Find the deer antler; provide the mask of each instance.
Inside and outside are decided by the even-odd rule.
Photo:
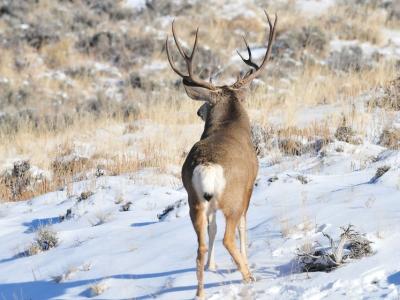
[[[189,85],[201,87],[211,90],[215,90],[215,86],[208,82],[200,79],[196,77],[193,73],[193,59],[196,49],[197,49],[198,35],[199,28],[196,29],[195,39],[192,51],[190,55],[186,53],[180,44],[176,36],[175,27],[174,25],[175,19],[172,23],[172,31],[174,40],[178,50],[180,54],[183,58],[185,62],[187,67],[188,75],[186,75],[179,70],[175,65],[170,55],[168,43],[168,37],[167,37],[165,46],[169,63],[171,67],[177,74],[183,78],[183,81]]]
[[[269,31],[268,44],[266,52],[262,62],[260,66],[253,62],[252,60],[250,47],[249,47],[245,38],[244,39],[248,53],[249,57],[248,59],[244,59],[242,55],[237,51],[239,55],[244,62],[251,67],[255,69],[248,72],[244,77],[233,84],[233,88],[238,88],[244,85],[248,84],[262,72],[265,67],[270,56],[273,42],[275,38],[275,31],[278,19],[277,14],[275,14],[275,18],[273,26],[267,11],[264,10],[265,14],[267,18],[269,27]]]
[[[259,66],[255,63],[252,60],[252,55],[251,50],[247,42],[245,37],[243,35],[243,39],[247,49],[249,58],[247,59],[246,59],[242,56],[238,50],[237,51],[237,52],[240,57],[245,63],[251,67],[252,67],[256,70],[260,69],[259,68]],[[251,73],[254,70],[250,70]]]

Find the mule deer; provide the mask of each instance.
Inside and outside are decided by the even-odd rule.
[[[209,245],[207,267],[211,270],[215,270],[214,249],[214,241],[216,234],[216,213],[218,209],[222,211],[226,220],[226,226],[223,243],[232,257],[242,275],[245,282],[255,281],[248,267],[246,248],[246,215],[258,169],[257,157],[251,139],[251,134],[249,118],[242,104],[251,83],[264,69],[270,56],[272,43],[274,39],[277,20],[277,15],[273,25],[265,10],[269,26],[269,34],[267,50],[260,66],[253,61],[251,51],[245,38],[244,40],[249,56],[247,60],[238,52],[239,56],[252,69],[230,86],[226,85],[216,86],[211,83],[201,79],[194,74],[193,62],[198,40],[198,27],[196,32],[193,48],[190,55],[184,50],[177,38],[173,21],[172,34],[178,51],[186,63],[188,75],[180,71],[175,65],[171,57],[167,38],[165,46],[169,63],[174,72],[183,78],[183,85],[188,96],[193,99],[206,102],[198,113],[205,121],[204,130],[200,140],[191,149],[182,167],[182,181],[188,195],[191,220],[198,238],[197,267],[198,286],[196,295],[200,298],[204,298],[204,263],[207,250],[206,241],[206,231],[208,226]],[[240,241],[240,253],[235,243],[235,231],[238,226]]]

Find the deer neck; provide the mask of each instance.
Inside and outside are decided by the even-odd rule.
[[[249,120],[246,112],[238,100],[235,100],[224,103],[223,102],[215,104],[210,111],[208,115],[206,120],[204,130],[201,139],[204,139],[212,135],[216,134],[220,132],[225,132],[229,129],[237,127],[239,129],[250,132]],[[241,132],[237,134],[244,134]]]

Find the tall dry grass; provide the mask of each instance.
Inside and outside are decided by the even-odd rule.
[[[77,120],[62,130],[54,131],[39,130],[28,123],[16,133],[11,135],[0,132],[1,141],[0,150],[1,164],[5,164],[9,158],[21,157],[28,160],[41,169],[51,171],[53,177],[38,187],[36,192],[25,194],[23,198],[49,191],[66,184],[79,174],[100,166],[105,169],[112,175],[137,171],[146,167],[156,168],[163,172],[168,172],[168,167],[181,165],[189,147],[199,138],[203,124],[195,113],[201,103],[187,99],[183,90],[167,89],[163,92],[154,93],[141,108],[140,112],[134,121],[107,117],[94,118],[87,117]],[[341,122],[342,115],[335,111],[330,118],[329,126],[325,123],[311,124],[305,128],[298,129],[296,117],[304,108],[327,104],[335,104],[344,108],[351,107],[351,100],[372,87],[381,85],[396,74],[394,64],[386,63],[368,71],[339,74],[326,67],[313,65],[306,66],[304,70],[292,84],[284,96],[269,92],[266,88],[259,87],[250,96],[246,105],[253,120],[266,126],[276,127],[276,134],[282,139],[289,139],[293,136],[309,139],[318,136],[328,139],[333,128]],[[87,155],[88,161],[84,160],[66,168],[53,164],[58,158],[82,151],[86,147],[91,149]],[[269,117],[278,111],[284,112],[282,121],[279,126],[270,123]],[[352,121],[357,124],[366,125],[367,116],[353,116]],[[290,153],[290,148],[283,152]],[[358,130],[362,131],[361,125]]]
[[[204,123],[195,115],[200,103],[188,100],[183,90],[173,86],[178,77],[167,68],[159,70],[145,69],[153,63],[166,63],[164,51],[161,44],[145,59],[140,59],[132,69],[117,68],[118,77],[108,62],[100,61],[110,69],[97,71],[93,73],[81,72],[63,79],[47,75],[59,71],[64,72],[89,67],[98,62],[94,54],[78,52],[76,48],[77,36],[65,35],[55,42],[36,50],[23,44],[18,54],[22,56],[26,64],[22,73],[15,65],[16,52],[12,49],[1,49],[0,74],[9,80],[9,87],[12,92],[19,90],[29,80],[31,93],[26,100],[40,115],[53,114],[53,105],[59,94],[66,93],[68,97],[59,108],[70,113],[71,121],[62,126],[38,126],[31,120],[21,121],[17,130],[5,130],[0,127],[0,167],[9,166],[15,158],[27,159],[33,165],[49,173],[49,178],[19,198],[26,199],[70,184],[76,180],[91,176],[89,172],[98,168],[105,169],[111,175],[134,172],[146,168],[155,168],[162,172],[170,173],[182,164],[185,154],[200,135]],[[272,64],[265,84],[257,86],[250,94],[246,106],[253,121],[271,128],[280,139],[287,140],[294,136],[307,140],[320,136],[327,140],[345,115],[357,132],[363,134],[369,120],[368,110],[365,114],[354,114],[352,107],[356,98],[363,93],[397,77],[395,61],[381,61],[374,67],[360,71],[339,72],[326,65],[314,63],[306,63],[282,77],[274,73],[280,66],[279,57]],[[249,1],[247,8],[255,14],[240,14],[232,18],[225,17],[229,12],[215,4],[206,15],[198,14],[196,5],[177,18],[177,27],[180,38],[190,44],[193,38],[195,24],[201,25],[200,34],[200,44],[215,55],[225,71],[220,78],[231,78],[244,66],[240,63],[234,63],[227,67],[236,48],[243,48],[242,35],[246,35],[250,44],[263,45],[266,35],[267,24],[262,10]],[[307,26],[315,26],[321,29],[329,39],[336,37],[346,40],[357,40],[377,45],[384,43],[382,28],[386,26],[385,13],[379,8],[368,6],[355,6],[340,3],[322,15],[308,16],[299,12],[291,0],[268,4],[268,11],[279,13],[278,39],[281,34]],[[75,113],[76,109],[89,98],[101,94],[102,104],[117,102],[106,97],[106,88],[100,89],[100,79],[109,77],[126,82],[130,75],[135,72],[143,75],[142,88],[125,87],[122,96],[128,102],[138,104],[139,110],[134,116],[126,117],[108,110],[107,104],[103,107],[104,113],[83,114]],[[105,18],[86,32],[87,36],[103,31],[124,31],[130,36],[150,42],[158,41],[160,35],[170,34],[169,21],[166,27],[164,19],[158,19],[151,28],[147,25],[151,20],[150,15],[137,19],[135,26],[124,27],[126,21],[115,21]],[[304,114],[305,109],[331,104],[337,108],[317,123],[299,124],[299,115]],[[52,13],[62,14],[53,0],[41,1],[26,19],[32,22],[44,10],[44,16],[50,17]],[[70,155],[81,155],[89,148],[83,159],[67,166],[56,164],[57,159]],[[0,200],[10,200],[9,188],[0,182]],[[329,53],[315,53],[306,45],[304,50],[312,53],[319,60]],[[73,19],[63,14],[64,25],[71,26]],[[287,144],[286,153],[294,152],[294,145]],[[7,109],[17,111],[16,104],[12,103]],[[279,124],[271,120],[273,116],[278,116]],[[0,28],[7,28],[5,24],[0,21]]]

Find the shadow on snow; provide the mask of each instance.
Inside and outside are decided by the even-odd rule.
[[[389,276],[388,276],[387,280],[389,284],[400,285],[400,270],[399,272],[392,274]]]
[[[0,283],[0,299],[12,299],[16,297],[18,298],[25,299],[40,300],[60,297],[65,294],[68,289],[89,285],[102,280],[111,278],[116,279],[133,279],[137,280],[144,279],[148,279],[167,276],[189,272],[195,272],[196,268],[184,268],[186,269],[181,269],[163,272],[142,274],[122,274],[84,280],[57,283],[50,280],[49,281],[41,280],[27,282],[5,283]],[[188,286],[181,286],[162,289],[155,292],[137,296],[133,296],[133,299],[140,299],[138,300],[151,299],[166,294],[185,291],[196,290],[198,285],[190,285]],[[232,280],[205,284],[205,288],[219,287],[225,285],[242,283],[242,280]],[[88,287],[79,296],[87,296],[89,292]],[[220,270],[220,272],[230,272],[230,270]]]
[[[56,224],[60,222],[60,218],[58,217],[50,217],[52,218],[35,219],[29,222],[25,222],[22,224],[28,228],[23,232],[26,233],[31,233],[36,231],[40,228],[42,227],[51,225]]]

